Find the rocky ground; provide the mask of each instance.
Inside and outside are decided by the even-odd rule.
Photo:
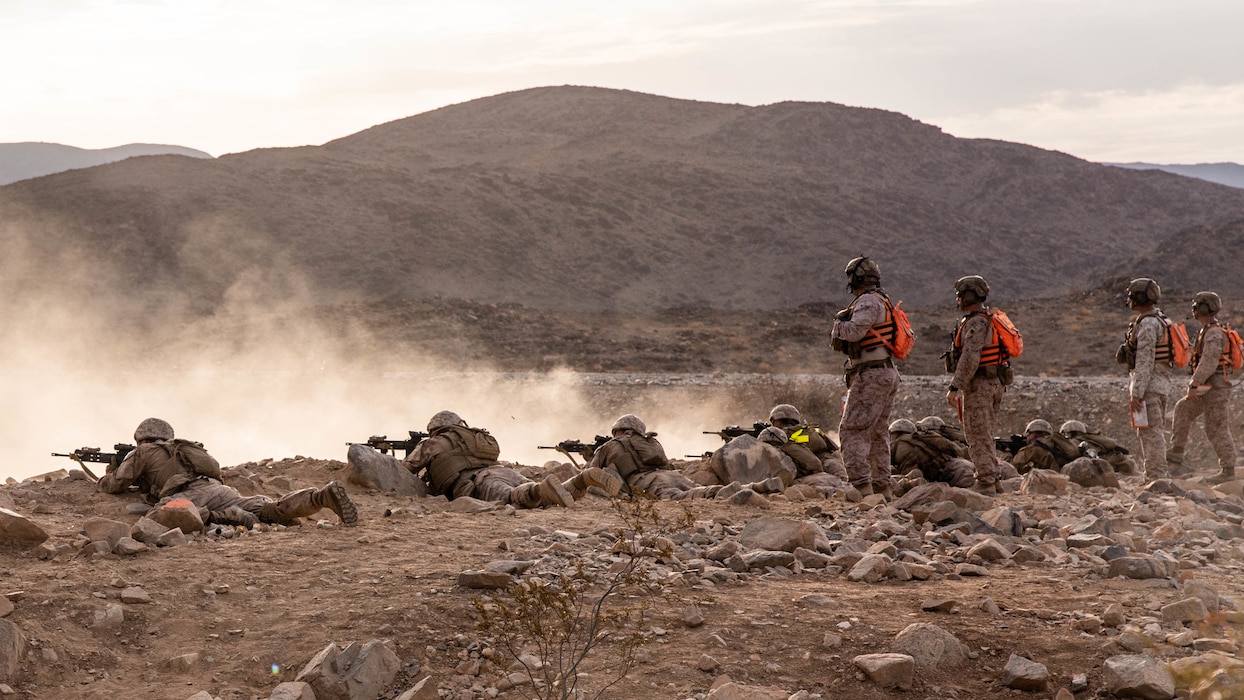
[[[150,542],[90,543],[108,537],[108,520],[133,529],[142,508],[136,499],[98,494],[85,479],[51,477],[6,485],[0,498],[48,536],[40,545],[23,539],[22,520],[7,523],[2,576],[1,694],[22,698],[222,698],[473,698],[537,696],[494,629],[479,629],[476,602],[513,577],[548,580],[577,566],[605,581],[637,551],[648,582],[605,599],[605,611],[647,610],[632,628],[642,636],[634,668],[601,698],[858,698],[1239,697],[1244,667],[1236,658],[1244,615],[1244,504],[1238,482],[1212,490],[1194,481],[1143,483],[1129,477],[1120,489],[1083,489],[1051,477],[1008,484],[1012,491],[990,498],[929,484],[892,503],[822,499],[797,490],[747,501],[691,501],[687,520],[679,504],[660,504],[658,517],[641,517],[594,495],[568,509],[523,511],[377,493],[350,487],[362,514],[358,527],[338,527],[330,512],[297,527],[199,533],[161,545]],[[342,462],[297,458],[234,466],[228,480],[242,490],[274,494],[343,476]],[[621,643],[608,640],[585,658],[580,688],[594,692],[610,679],[605,666],[621,657]],[[632,547],[627,526],[647,526]],[[352,685],[331,685],[336,672],[353,678]],[[334,643],[337,667],[320,654]]]

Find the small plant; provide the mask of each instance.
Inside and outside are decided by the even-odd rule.
[[[695,521],[690,509],[683,505],[680,517],[669,519],[662,515],[655,499],[639,495],[627,501],[615,500],[612,505],[625,524],[616,530],[613,564],[604,569],[577,559],[552,578],[526,577],[510,585],[504,595],[493,594],[473,600],[478,621],[476,628],[493,638],[503,654],[518,661],[533,684],[514,688],[528,698],[576,700],[601,697],[605,691],[625,678],[634,666],[637,650],[651,639],[644,625],[653,601],[664,595],[663,585],[652,577],[645,563],[672,554],[663,535],[689,528]],[[593,691],[582,683],[587,656],[605,646],[610,652],[593,658]]]

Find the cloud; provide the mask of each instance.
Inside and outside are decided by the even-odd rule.
[[[1003,139],[1028,143],[1102,162],[1145,161],[1163,163],[1244,162],[1244,142],[1240,138],[1240,124],[1244,124],[1244,82],[1227,86],[1189,85],[1163,91],[1052,92],[1031,103],[976,113],[939,115],[934,119],[948,132],[962,137]]]

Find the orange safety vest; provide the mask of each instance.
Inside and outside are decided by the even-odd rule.
[[[998,338],[998,334],[994,331],[992,320],[988,318],[989,313],[984,309],[974,311],[963,317],[956,329],[953,344],[956,350],[961,353],[962,343],[961,334],[963,326],[971,317],[979,315],[986,317],[989,336],[992,341],[982,348],[979,362],[979,366],[1002,365],[1007,359]]]
[[[1170,329],[1171,321],[1157,311],[1137,316],[1129,325],[1127,336],[1127,341],[1133,352],[1138,344],[1136,336],[1141,320],[1147,317],[1153,317],[1158,319],[1161,332],[1155,345],[1154,362],[1171,366],[1175,366],[1174,340]]]
[[[893,354],[894,345],[897,338],[898,329],[887,296],[878,290],[871,290],[864,293],[875,294],[882,298],[885,311],[885,320],[881,323],[873,326],[865,337],[859,341],[860,348],[864,351],[884,347]]]
[[[1218,359],[1217,368],[1225,372],[1231,367],[1230,346],[1230,339],[1226,334],[1226,328],[1221,325],[1216,319],[1212,322],[1202,327],[1195,341],[1192,357],[1191,367],[1195,368],[1199,365],[1203,352],[1204,337],[1208,329],[1212,326],[1218,326],[1224,333],[1224,342],[1223,349]]]

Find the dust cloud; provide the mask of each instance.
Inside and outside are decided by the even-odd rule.
[[[108,273],[69,263],[54,284],[34,284],[38,274],[18,254],[5,260],[0,319],[7,340],[0,346],[0,377],[6,390],[0,414],[0,439],[4,446],[0,477],[19,479],[76,466],[71,460],[49,456],[89,445],[110,453],[115,443],[132,443],[135,426],[149,415],[169,420],[180,437],[203,442],[224,465],[297,456],[344,460],[348,442],[360,442],[375,434],[404,438],[408,430],[424,431],[428,418],[443,408],[458,412],[470,425],[488,428],[500,441],[502,459],[535,466],[562,456],[536,447],[606,433],[618,414],[634,411],[659,433],[671,458],[715,448],[721,441],[701,433],[741,419],[714,393],[645,392],[627,384],[624,396],[567,371],[505,375],[485,366],[466,367],[379,343],[368,329],[321,322],[307,281],[268,265],[248,267],[223,290],[211,315],[194,316],[187,311],[194,295],[132,299],[102,293],[97,276]],[[161,317],[151,315],[159,307],[170,311]],[[263,254],[266,263],[280,258]]]

